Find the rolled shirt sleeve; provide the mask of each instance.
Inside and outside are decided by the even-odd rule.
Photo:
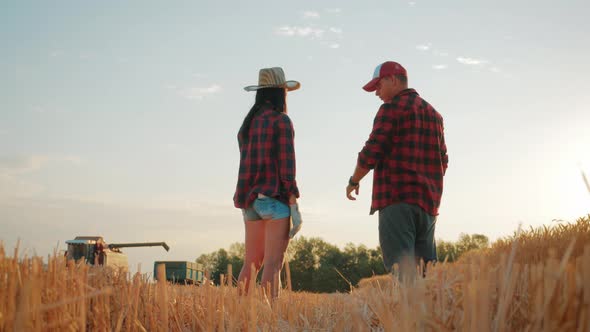
[[[281,114],[278,121],[276,123],[277,128],[276,129],[278,160],[279,178],[281,186],[281,193],[287,199],[291,196],[299,197],[299,192],[296,181],[296,162],[294,144],[294,132],[292,123],[289,117],[285,114]]]
[[[372,131],[362,150],[359,152],[357,162],[358,166],[367,169],[374,169],[374,168],[378,161],[382,159],[385,152],[391,139],[394,128],[394,116],[393,111],[397,106],[395,104],[383,104],[380,108],[374,120]]]

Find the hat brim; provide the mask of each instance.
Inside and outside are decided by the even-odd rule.
[[[363,89],[368,92],[372,92],[376,90],[376,86],[378,82],[380,79],[381,78],[377,77],[368,82],[367,84],[363,86]]]
[[[285,88],[289,91],[293,91],[299,89],[301,85],[298,81],[290,80],[291,81],[287,81],[282,85],[253,85],[244,87],[244,90],[249,91],[256,91],[260,89],[267,88]]]

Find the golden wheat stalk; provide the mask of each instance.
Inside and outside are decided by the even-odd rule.
[[[587,178],[584,171],[582,169],[581,171],[582,177],[588,191],[590,194],[590,183]]]
[[[0,242],[0,331],[105,331],[319,331],[367,331],[380,330],[427,331],[535,331],[539,330],[566,331],[588,331],[590,326],[590,215],[571,223],[520,231],[511,238],[498,240],[489,249],[465,254],[455,263],[439,263],[427,267],[425,277],[406,283],[400,283],[390,275],[378,276],[362,281],[350,293],[318,294],[283,290],[279,298],[271,300],[269,292],[256,285],[256,270],[252,269],[247,293],[243,282],[233,287],[230,267],[218,287],[206,282],[202,285],[179,285],[167,283],[162,277],[155,283],[139,272],[131,276],[101,267],[92,267],[82,263],[66,262],[63,257],[54,253],[45,263],[42,258],[19,255],[19,248],[7,256]],[[339,271],[340,277],[348,280],[347,276]]]

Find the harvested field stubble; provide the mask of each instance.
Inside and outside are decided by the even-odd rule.
[[[440,263],[427,269],[426,277],[411,284],[400,284],[390,276],[381,276],[363,280],[350,293],[324,294],[301,293],[284,290],[277,300],[267,298],[263,289],[258,287],[247,295],[238,296],[238,288],[227,282],[219,286],[180,286],[161,282],[153,283],[143,274],[118,274],[109,269],[67,262],[59,255],[49,256],[45,265],[41,257],[18,257],[18,249],[8,256],[0,243],[0,331],[106,331],[247,331],[371,331],[528,331],[589,331],[590,325],[590,216],[571,223],[530,230],[496,242],[490,249],[466,254],[457,263]]]

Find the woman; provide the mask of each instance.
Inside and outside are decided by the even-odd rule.
[[[245,87],[245,91],[256,91],[255,103],[245,118],[238,134],[238,140],[240,152],[240,163],[238,180],[234,200],[235,207],[242,209],[245,227],[245,253],[244,264],[237,282],[244,282],[247,291],[253,264],[257,273],[263,265],[262,286],[269,287],[273,298],[277,297],[280,289],[280,272],[282,268],[284,256],[289,240],[299,228],[295,227],[289,234],[291,213],[297,214],[297,200],[299,193],[295,177],[294,131],[291,121],[287,114],[286,93],[300,88],[300,83],[296,81],[286,81],[283,70],[278,67],[260,69],[258,85]]]

